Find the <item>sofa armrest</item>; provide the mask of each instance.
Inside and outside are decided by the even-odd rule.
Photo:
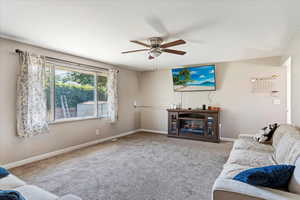
[[[83,200],[77,196],[69,194],[67,195],[65,195],[57,199],[60,200]]]
[[[230,179],[228,179],[218,178],[215,182],[214,186],[213,187],[213,200],[224,200],[228,199],[227,197],[231,197],[230,199],[241,199],[240,196],[244,196],[246,197],[242,199],[257,200],[265,199],[270,200],[295,200],[300,199],[300,195],[292,193],[274,189],[262,187],[258,187],[254,186],[241,182]],[[223,193],[221,192],[225,192],[221,195],[219,195],[219,193]],[[227,193],[228,193],[227,196],[223,194]],[[234,198],[234,197],[236,193],[236,198]]]

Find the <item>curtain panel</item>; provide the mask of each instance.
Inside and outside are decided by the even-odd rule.
[[[108,71],[108,80],[107,84],[108,90],[108,107],[109,121],[113,123],[117,121],[118,119],[118,89],[117,91],[118,85],[118,70],[113,68],[110,68]]]
[[[20,60],[21,68],[20,73],[18,77],[17,88],[17,99],[16,103],[17,113],[17,135],[21,137],[30,137],[38,134],[45,133],[49,131],[48,125],[47,108],[46,94],[45,90],[46,78],[45,61],[44,57],[37,56],[31,55],[27,52],[20,54]]]

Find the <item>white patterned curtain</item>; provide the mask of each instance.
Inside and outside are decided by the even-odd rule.
[[[118,90],[117,92],[118,70],[116,69],[112,68],[108,70],[108,80],[107,84],[108,90],[108,108],[109,120],[113,123],[117,121],[118,117]]]
[[[20,54],[21,71],[18,77],[17,88],[17,135],[21,137],[30,137],[39,134],[48,132],[47,107],[46,97],[45,90],[45,84],[46,78],[45,73],[45,59],[42,57],[31,55],[27,52]]]

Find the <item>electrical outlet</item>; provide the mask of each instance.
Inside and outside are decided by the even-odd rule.
[[[100,129],[96,129],[96,135],[100,135]]]
[[[134,101],[133,105],[134,103],[134,107],[137,107],[137,101]]]
[[[273,99],[273,104],[276,105],[280,105],[281,103],[280,99]]]

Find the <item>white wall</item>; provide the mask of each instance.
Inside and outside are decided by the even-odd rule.
[[[113,125],[101,120],[90,120],[50,125],[50,134],[37,136],[29,139],[23,139],[16,137],[15,101],[16,97],[16,80],[19,69],[18,59],[17,55],[13,53],[16,48],[71,61],[103,67],[103,63],[64,54],[0,38],[0,165],[16,161],[79,144],[110,136],[140,128],[167,131],[167,114],[165,110],[170,104],[179,103],[180,99],[180,93],[173,93],[171,71],[165,70],[140,73],[120,68],[119,79],[120,115],[118,123]],[[239,132],[255,132],[269,122],[285,122],[285,69],[278,67],[278,58],[271,59],[255,60],[240,62],[223,63],[217,64],[217,91],[211,93],[213,100],[212,105],[221,106],[222,110],[221,114],[222,132],[222,137],[236,137]],[[278,88],[281,92],[278,97],[281,101],[281,105],[273,105],[271,95],[251,94],[250,77],[257,77],[268,76],[279,73],[280,77],[277,82]],[[183,94],[183,103],[185,107],[197,107],[208,103],[208,92],[192,92]],[[293,86],[293,109],[298,108],[295,102],[300,100],[299,96]],[[135,110],[132,105],[135,100],[141,105],[154,107]],[[97,128],[101,129],[101,135],[96,137],[95,132]],[[300,111],[293,115],[294,122],[299,115]],[[300,78],[295,81],[295,76],[292,84],[300,83]],[[296,61],[300,62],[300,55],[297,60],[293,60],[295,65]],[[297,70],[293,67],[293,73]]]
[[[253,133],[270,123],[275,122],[285,122],[286,118],[285,77],[285,68],[279,67],[279,63],[280,58],[270,58],[272,59],[252,60],[241,62],[221,63],[217,65],[216,75],[217,77],[217,92],[211,92],[211,96],[213,100],[212,105],[219,106],[222,108],[221,115],[222,133],[221,137],[236,137],[240,132]],[[160,71],[144,72],[141,74],[140,85],[142,101],[138,104],[145,106],[152,106],[152,108],[141,108],[141,128],[162,131],[167,131],[167,113],[165,109],[171,104],[178,104],[180,101],[180,93],[173,92],[172,78],[170,70],[158,70]],[[276,89],[281,91],[276,98],[281,100],[281,105],[273,105],[273,98],[269,94],[253,94],[251,91],[251,84],[250,79],[253,77],[262,77],[271,76],[275,74],[281,76],[275,81]],[[200,107],[204,104],[209,105],[208,97],[209,92],[187,92],[183,94],[183,106],[186,108],[191,107],[193,108]]]
[[[16,111],[15,107],[16,101],[16,80],[19,69],[18,56],[12,52],[17,48],[24,50],[28,50],[35,53],[86,64],[98,66],[103,66],[103,63],[93,61],[60,53],[4,39],[0,39],[0,165],[20,160],[75,145],[106,137],[115,135],[140,128],[140,117],[139,113],[133,106],[133,102],[138,99],[139,92],[138,73],[133,71],[120,69],[119,76],[119,121],[113,125],[102,120],[90,120],[59,124],[50,125],[50,134],[36,136],[29,139],[23,139],[16,137]],[[101,135],[96,137],[95,131],[99,127]]]
[[[298,88],[300,84],[300,34],[297,34],[291,42],[286,52],[287,56],[291,56],[291,82],[292,80],[291,87],[291,100],[292,114],[292,123],[298,126],[300,126],[300,93]]]

